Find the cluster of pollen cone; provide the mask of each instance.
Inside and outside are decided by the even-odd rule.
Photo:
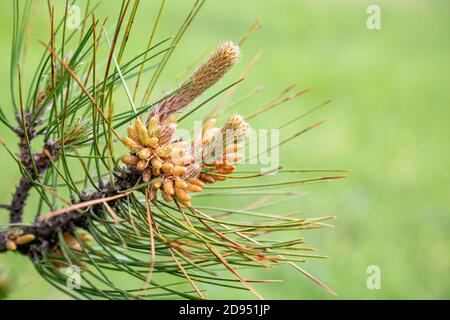
[[[222,128],[215,128],[215,118],[204,122],[201,134],[191,142],[174,140],[177,124],[175,119],[171,117],[161,122],[158,116],[149,117],[146,125],[140,118],[136,118],[134,125],[128,127],[128,136],[122,139],[122,143],[130,150],[130,155],[122,156],[122,162],[132,170],[142,174],[142,181],[150,184],[150,200],[153,201],[157,199],[159,192],[165,201],[169,202],[175,199],[190,208],[191,204],[191,192],[200,192],[205,183],[212,183],[225,180],[228,174],[234,173],[235,165],[241,158],[238,152],[241,147],[239,143],[249,131],[249,126],[240,115],[233,115]]]

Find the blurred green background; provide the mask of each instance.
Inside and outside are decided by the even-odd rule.
[[[330,256],[329,260],[308,261],[304,267],[336,291],[339,298],[364,299],[450,298],[450,184],[448,171],[450,160],[448,123],[450,119],[450,3],[446,1],[390,1],[262,0],[230,1],[208,0],[176,50],[159,86],[160,91],[172,87],[175,79],[200,55],[221,41],[239,39],[257,18],[261,18],[263,28],[244,43],[242,61],[218,88],[235,80],[260,49],[264,54],[236,92],[236,98],[260,86],[266,87],[257,97],[244,103],[242,113],[259,108],[291,83],[313,89],[310,93],[259,118],[258,126],[268,127],[278,119],[286,119],[331,98],[332,104],[301,123],[302,127],[321,119],[327,119],[326,124],[281,149],[281,163],[287,167],[322,168],[349,168],[353,170],[348,179],[326,184],[299,188],[308,194],[293,203],[308,216],[336,215],[335,228],[318,231],[308,231],[305,235],[309,245],[319,248],[319,253]],[[37,276],[32,265],[26,258],[12,254],[0,255],[0,267],[8,269],[14,284],[8,299],[60,299],[65,297]],[[333,299],[305,277],[286,266],[270,272],[255,271],[251,276],[284,279],[285,283],[257,286],[259,292],[268,299]],[[12,35],[12,4],[8,1],[0,1],[0,71],[0,106],[8,113],[10,104],[9,85],[10,46]],[[143,50],[160,1],[143,1],[127,52]],[[161,40],[175,32],[192,5],[192,1],[172,0],[167,2],[158,36]],[[8,203],[20,173],[11,159],[2,149],[0,155],[0,203]],[[48,20],[46,2],[42,1],[27,49],[30,62],[42,53],[42,48],[35,39],[48,39]],[[381,30],[368,30],[366,9],[371,3],[381,7]],[[378,265],[381,271],[381,290],[368,290],[366,269],[371,265]],[[120,1],[103,1],[96,12],[99,17],[109,16],[115,22]],[[251,294],[214,290],[210,298],[253,298]],[[14,147],[15,139],[0,125],[0,136]],[[0,214],[0,223],[6,223],[6,214],[3,210]],[[60,12],[62,1],[55,1]],[[32,211],[33,201],[27,207]]]

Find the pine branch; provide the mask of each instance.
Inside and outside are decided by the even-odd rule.
[[[36,136],[36,128],[41,122],[40,117],[32,123],[32,116],[30,113],[26,113],[23,120],[21,117],[17,116],[17,121],[19,122],[19,126],[15,130],[15,132],[19,138],[19,157],[21,165],[28,172],[22,176],[18,185],[17,185],[10,204],[7,209],[10,211],[10,223],[21,223],[23,219],[23,214],[26,200],[33,185],[33,180],[37,179],[44,174],[50,164],[50,160],[47,155],[48,154],[55,156],[54,151],[54,144],[50,141],[44,145],[44,150],[48,150],[46,152],[36,153],[32,153],[30,148],[31,142]]]
[[[201,131],[185,141],[180,139],[176,128],[182,120],[242,80],[238,80],[196,106],[191,106],[200,96],[220,80],[239,61],[240,47],[230,42],[223,42],[203,64],[169,94],[151,104],[147,102],[171,54],[205,0],[197,0],[169,47],[147,57],[150,52],[167,40],[152,45],[157,23],[146,50],[123,64],[122,59],[139,2],[135,2],[132,12],[128,16],[127,9],[131,1],[123,2],[112,41],[108,39],[105,24],[98,30],[96,17],[92,14],[92,26],[83,31],[73,53],[66,54],[68,41],[76,32],[67,35],[65,18],[55,25],[53,6],[49,5],[51,29],[50,41],[44,44],[46,50],[36,70],[26,100],[22,95],[20,68],[17,97],[14,88],[14,76],[20,56],[21,38],[13,42],[13,59],[11,74],[14,113],[18,124],[16,129],[1,112],[0,120],[16,133],[19,141],[19,155],[15,156],[4,142],[0,142],[19,165],[22,176],[15,190],[10,204],[0,204],[0,208],[9,211],[10,223],[0,229],[0,252],[16,252],[30,257],[37,271],[54,286],[74,297],[112,299],[134,299],[162,297],[205,298],[201,284],[205,284],[249,291],[262,298],[250,283],[273,281],[246,279],[241,274],[241,268],[269,267],[288,263],[327,290],[324,285],[295,264],[310,258],[326,258],[305,252],[315,250],[303,245],[303,237],[285,241],[269,236],[281,231],[316,229],[328,226],[324,221],[334,217],[311,218],[293,217],[299,212],[279,212],[270,214],[257,210],[278,204],[269,199],[273,196],[298,196],[296,192],[276,192],[271,189],[323,182],[343,177],[337,176],[240,184],[241,179],[262,178],[266,173],[244,175],[236,170],[241,157],[242,145],[251,129],[245,117],[234,115],[217,127],[211,114],[216,113],[222,102],[203,121]],[[143,96],[142,106],[135,105],[139,80],[145,71],[144,64],[163,53],[162,61],[148,67],[156,69]],[[198,196],[228,197],[229,203],[239,195],[253,201],[244,207],[222,206],[219,200],[215,207],[202,206]],[[41,196],[35,220],[30,224],[22,224],[25,205],[33,187]],[[78,291],[66,291],[67,276],[62,270],[71,266],[80,266],[83,281]],[[124,87],[132,110],[117,114],[114,110],[115,90],[120,84]],[[304,90],[287,96],[291,86],[272,102],[250,115],[250,119],[300,95]],[[143,286],[115,285],[112,274],[116,272],[141,282]],[[114,152],[116,142],[120,142],[129,149],[120,166]],[[108,59],[104,62],[97,54],[103,36],[109,47]],[[31,143],[39,135],[44,138],[39,152],[33,152]],[[276,147],[288,142],[317,125],[313,125],[281,141]],[[133,99],[128,89],[127,80],[137,77]],[[82,177],[73,166],[74,158],[80,161],[83,172]],[[231,277],[217,277],[217,270],[228,270]],[[52,212],[40,216],[44,202]],[[131,122],[126,136],[122,136],[123,125]],[[121,26],[129,17],[120,43]],[[194,291],[177,287],[189,283]],[[106,63],[104,76],[100,74],[102,63]],[[300,119],[302,115],[288,122],[284,127]],[[15,28],[15,34],[23,34],[23,30]],[[288,173],[307,172],[293,170],[283,171]],[[184,112],[177,120],[173,114]],[[138,117],[148,112],[146,119]]]
[[[15,240],[17,243],[17,238],[27,236],[30,241],[16,247],[17,251],[34,259],[38,259],[42,258],[43,253],[57,246],[59,242],[58,233],[63,232],[73,233],[76,228],[88,229],[88,216],[93,215],[99,217],[103,216],[104,210],[103,204],[95,204],[84,207],[83,210],[70,210],[61,214],[44,219],[40,219],[28,226],[13,228],[0,233],[0,252],[4,252],[8,250],[8,242]],[[115,183],[108,182],[101,191],[91,191],[83,192],[80,197],[79,203],[102,199],[118,195],[133,187],[139,179],[139,175],[131,171],[127,171],[117,175],[115,179]],[[115,209],[116,200],[108,202],[109,206]],[[23,212],[23,206],[18,205],[18,212]]]

